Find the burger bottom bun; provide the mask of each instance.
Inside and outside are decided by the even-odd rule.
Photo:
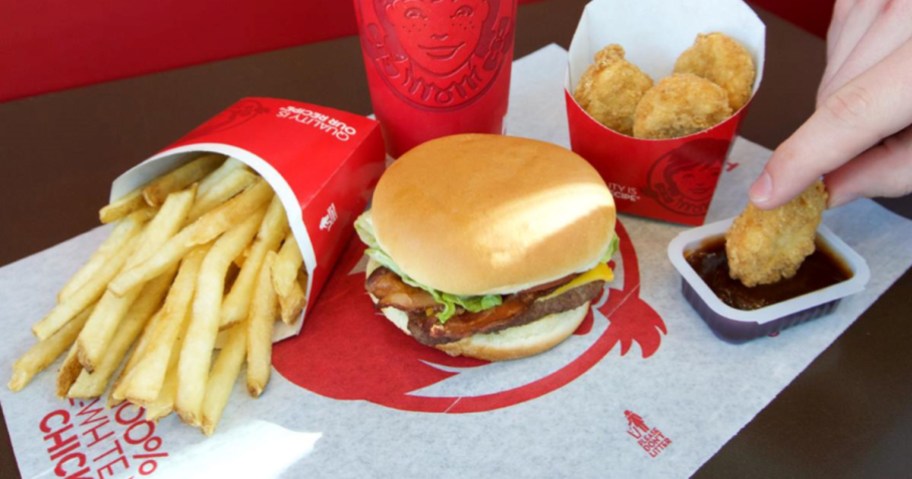
[[[440,344],[435,347],[453,356],[464,356],[493,361],[516,359],[534,355],[550,349],[561,343],[574,333],[588,313],[590,304],[586,303],[574,309],[546,316],[527,324],[491,333],[479,333],[454,342]],[[380,309],[385,317],[408,335],[408,317],[406,313],[393,307]]]

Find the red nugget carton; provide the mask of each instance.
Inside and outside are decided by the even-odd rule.
[[[594,0],[586,6],[569,48],[569,67],[564,90],[572,149],[592,163],[601,174],[613,192],[619,212],[690,225],[699,225],[703,223],[724,163],[750,100],[725,120],[706,130],[678,138],[656,140],[636,138],[616,132],[599,123],[578,104],[572,93],[597,52],[609,44],[619,44],[626,52],[625,58],[651,77],[655,83],[671,74],[678,56],[693,44],[697,34],[720,32],[740,42],[753,57],[756,72],[752,93],[756,93],[763,75],[765,26],[751,9],[741,1],[711,0],[696,2],[667,2],[656,0]]]
[[[353,221],[363,211],[384,168],[385,157],[383,140],[377,122],[362,116],[330,108],[293,101],[269,98],[244,98],[201,125],[165,149],[118,177],[112,185],[111,200],[120,198],[154,178],[188,161],[201,152],[218,153],[242,161],[262,176],[272,187],[284,205],[290,227],[301,251],[308,276],[307,301],[302,315],[305,316],[325,283],[335,263],[353,232]],[[303,322],[299,319],[291,326],[276,322],[274,340],[297,334]]]

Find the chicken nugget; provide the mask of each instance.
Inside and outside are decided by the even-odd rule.
[[[732,113],[726,92],[713,82],[692,74],[674,74],[661,80],[652,88],[645,93],[637,106],[634,117],[633,133],[635,137],[653,139],[675,138],[688,135],[711,127],[728,118]]]
[[[730,107],[734,111],[740,109],[751,97],[756,71],[753,59],[749,51],[737,41],[721,33],[698,34],[693,44],[677,58],[674,69],[674,73],[691,73],[709,80],[721,86],[728,94]]]
[[[580,106],[599,122],[611,129],[626,135],[633,135],[633,118],[636,107],[642,96],[653,84],[653,80],[636,66],[625,59],[625,50],[617,44],[610,44],[596,53],[594,62],[583,74],[574,92],[574,97]]]
[[[750,204],[732,223],[726,234],[726,251],[731,279],[739,280],[746,286],[750,287],[762,284],[769,284],[794,276],[804,259],[815,251],[816,232],[826,206],[828,196],[822,181],[818,181],[788,203],[772,210],[762,210]]]

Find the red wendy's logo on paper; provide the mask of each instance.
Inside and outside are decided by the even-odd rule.
[[[621,242],[619,262],[613,264],[616,278],[593,305],[592,310],[573,336],[552,350],[521,360],[490,363],[474,359],[450,356],[438,350],[419,344],[377,313],[364,288],[363,246],[356,238],[352,240],[309,315],[300,335],[276,344],[272,362],[280,374],[299,386],[321,395],[342,400],[364,400],[396,409],[429,412],[463,413],[484,411],[510,406],[542,396],[578,378],[620,344],[620,356],[625,356],[636,342],[644,360],[656,353],[667,330],[661,317],[639,297],[640,277],[634,247],[622,225],[618,222],[617,229]]]
[[[627,433],[637,441],[637,442],[649,456],[655,458],[672,443],[671,439],[664,435],[658,428],[649,426],[642,417],[632,411],[626,410],[624,414],[627,421]]]
[[[646,195],[654,198],[661,205],[672,212],[684,215],[701,217],[705,215],[712,198],[721,171],[724,157],[730,142],[716,139],[698,139],[689,141],[659,158],[650,169],[648,176],[648,185]]]
[[[403,100],[419,108],[434,109],[454,109],[471,102],[488,89],[500,72],[510,48],[513,25],[511,0],[367,0],[362,3],[362,44],[365,53],[386,83]]]

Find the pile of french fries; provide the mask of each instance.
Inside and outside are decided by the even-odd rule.
[[[95,398],[108,391],[108,406],[114,406],[126,400],[146,409],[147,419],[157,420],[175,411],[183,421],[212,434],[245,363],[247,391],[256,398],[264,391],[270,376],[273,326],[277,320],[292,324],[303,310],[307,280],[300,251],[291,233],[282,204],[268,183],[237,159],[205,153],[100,209],[101,223],[116,223],[107,239],[61,289],[53,309],[32,328],[38,340],[14,365],[9,389],[18,391],[67,351],[57,376],[57,395],[72,398]]]

